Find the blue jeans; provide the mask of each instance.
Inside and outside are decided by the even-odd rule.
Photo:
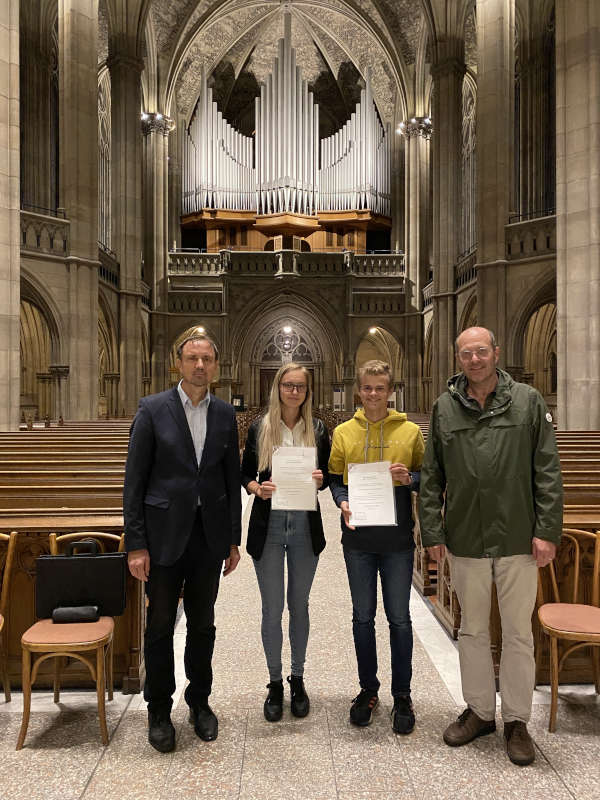
[[[412,661],[413,637],[409,606],[413,564],[413,550],[398,552],[374,553],[344,548],[344,555],[353,605],[353,634],[361,689],[378,691],[380,683],[377,677],[378,668],[375,632],[375,619],[377,604],[377,575],[380,574],[385,612],[389,624],[392,674],[392,693],[394,697],[411,694]]]
[[[295,511],[291,512],[272,510],[269,517],[268,531],[262,556],[259,560],[253,559],[262,599],[262,616],[261,635],[271,681],[282,680],[282,617],[284,606],[284,568],[286,557],[288,574],[287,587],[287,602],[289,614],[289,633],[291,653],[291,674],[298,676],[303,676],[305,658],[309,633],[309,622],[308,599],[318,561],[313,551],[307,512]]]

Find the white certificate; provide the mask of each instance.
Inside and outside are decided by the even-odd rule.
[[[317,504],[317,490],[316,483],[312,478],[312,472],[316,467],[316,447],[281,446],[274,448],[272,459],[272,475],[271,479],[277,488],[272,495],[271,506],[273,510],[316,510]]]
[[[396,524],[396,514],[392,476],[390,470],[391,462],[386,461],[381,462],[349,464],[348,471],[349,506],[351,513],[350,523],[355,526],[384,526]]]

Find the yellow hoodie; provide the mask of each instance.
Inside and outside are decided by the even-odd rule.
[[[329,465],[330,473],[343,475],[344,484],[348,484],[348,463],[366,463],[386,460],[392,463],[402,463],[411,471],[417,471],[421,469],[424,451],[424,441],[419,426],[407,420],[407,414],[388,409],[388,416],[375,423],[368,421],[362,408],[356,411],[353,418],[341,424],[334,430]]]

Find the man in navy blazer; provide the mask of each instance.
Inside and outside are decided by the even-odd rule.
[[[183,341],[177,351],[177,364],[182,377],[178,387],[141,399],[131,430],[124,489],[125,540],[131,574],[144,582],[148,601],[144,651],[146,672],[144,696],[148,704],[149,741],[158,751],[169,752],[175,748],[175,732],[170,715],[175,687],[173,637],[179,598],[183,587],[187,629],[184,663],[189,683],[184,694],[190,709],[190,719],[198,736],[207,741],[217,738],[218,722],[207,701],[212,687],[212,656],[215,638],[214,609],[222,566],[225,577],[235,569],[240,558],[241,520],[240,464],[237,426],[233,407],[210,394],[209,387],[218,369],[218,350],[210,338],[197,334]]]

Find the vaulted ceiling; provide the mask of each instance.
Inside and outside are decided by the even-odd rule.
[[[296,50],[297,60],[316,95],[324,114],[325,123],[337,128],[347,117],[356,100],[359,85],[370,74],[375,100],[382,119],[392,121],[397,105],[406,106],[406,94],[412,90],[412,67],[424,42],[425,19],[419,0],[292,0],[288,3],[272,0],[150,0],[149,25],[158,62],[162,67],[161,78],[167,110],[173,115],[176,110],[189,118],[197,99],[202,66],[211,78],[219,104],[229,120],[235,108],[242,125],[245,108],[270,70],[283,29],[283,12],[287,7],[292,13],[292,42]]]

